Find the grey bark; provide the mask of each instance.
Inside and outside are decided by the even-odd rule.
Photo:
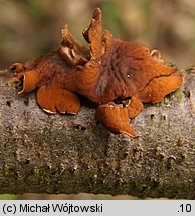
[[[0,72],[0,185],[0,193],[13,193],[17,194],[26,193],[76,193],[80,192],[110,194],[114,195],[127,194],[142,197],[162,197],[195,199],[195,96],[195,90],[194,67],[185,71],[185,82],[181,88],[165,98],[163,102],[155,105],[146,104],[144,110],[137,118],[132,121],[132,125],[139,135],[138,139],[133,139],[124,134],[114,135],[107,131],[105,127],[95,121],[94,117],[95,109],[94,105],[84,100],[80,111],[76,116],[64,115],[49,115],[43,112],[37,104],[34,93],[18,96],[13,86],[7,85],[6,79],[8,72]]]

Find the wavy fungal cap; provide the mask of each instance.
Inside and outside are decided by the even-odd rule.
[[[82,34],[88,45],[86,46],[78,44],[73,38],[66,24],[62,30],[62,41],[60,47],[55,51],[22,64],[17,63],[11,66],[10,70],[14,71],[17,79],[18,94],[27,93],[37,89],[37,102],[44,111],[51,114],[64,113],[76,114],[80,109],[80,100],[78,95],[83,95],[97,104],[96,119],[104,125],[113,133],[124,133],[132,137],[136,137],[136,133],[132,128],[130,124],[130,119],[135,118],[144,108],[143,103],[157,103],[163,100],[166,95],[174,91],[182,85],[182,77],[177,73],[176,68],[167,65],[165,59],[162,58],[159,50],[152,50],[143,44],[132,41],[125,41],[113,38],[110,32],[102,30],[102,25],[101,10],[97,7],[93,13],[91,21],[88,27],[83,30]]]

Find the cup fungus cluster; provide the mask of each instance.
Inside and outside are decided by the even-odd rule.
[[[12,65],[10,68],[14,73],[18,81],[17,86],[19,90],[18,94],[27,93],[37,89],[37,102],[43,110],[51,114],[64,113],[76,114],[80,108],[80,102],[78,94],[80,94],[97,104],[96,119],[108,128],[109,131],[115,133],[125,133],[132,137],[137,137],[130,124],[130,119],[135,118],[143,109],[143,103],[157,103],[163,100],[166,95],[174,91],[182,85],[182,76],[175,73],[177,68],[167,66],[165,60],[161,58],[159,50],[151,50],[143,44],[135,42],[124,41],[112,38],[110,32],[102,30],[101,13],[100,9],[96,8],[93,13],[92,19],[90,24],[83,32],[83,36],[88,44],[88,47],[76,43],[69,32],[67,25],[65,25],[62,31],[62,40],[61,45],[58,50],[22,64],[17,63]]]

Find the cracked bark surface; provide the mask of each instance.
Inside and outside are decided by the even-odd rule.
[[[44,113],[36,103],[35,94],[18,95],[13,86],[6,85],[5,78],[10,75],[5,71],[0,71],[0,189],[0,193],[13,193],[17,194],[26,193],[67,193],[65,194],[84,192],[97,194],[101,193],[114,195],[125,194],[141,197],[159,197],[195,199],[195,193],[195,87],[195,67],[183,71],[185,82],[181,88],[165,98],[162,102],[155,105],[145,104],[145,108],[139,116],[131,122],[139,137],[133,139],[124,134],[114,135],[107,131],[105,127],[97,123],[94,116],[95,112],[94,104],[82,99],[81,111],[76,116],[66,115],[51,115]]]

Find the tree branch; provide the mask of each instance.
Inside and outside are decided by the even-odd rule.
[[[195,128],[194,123],[195,91],[194,68],[185,71],[185,82],[182,88],[164,99],[160,104],[152,105],[146,105],[144,110],[132,123],[133,128],[137,131],[139,137],[135,139],[130,138],[126,135],[115,135],[108,132],[102,125],[97,123],[94,118],[95,107],[84,100],[81,111],[76,116],[64,115],[48,115],[41,110],[36,103],[34,94],[22,95],[17,95],[14,87],[6,84],[5,79],[9,74],[5,71],[0,72],[0,84],[1,88],[0,95],[0,193],[41,193],[45,192],[52,193],[77,193],[81,192],[110,194],[114,195],[127,194],[142,197],[148,196],[152,197],[187,198],[191,199],[195,198]]]

